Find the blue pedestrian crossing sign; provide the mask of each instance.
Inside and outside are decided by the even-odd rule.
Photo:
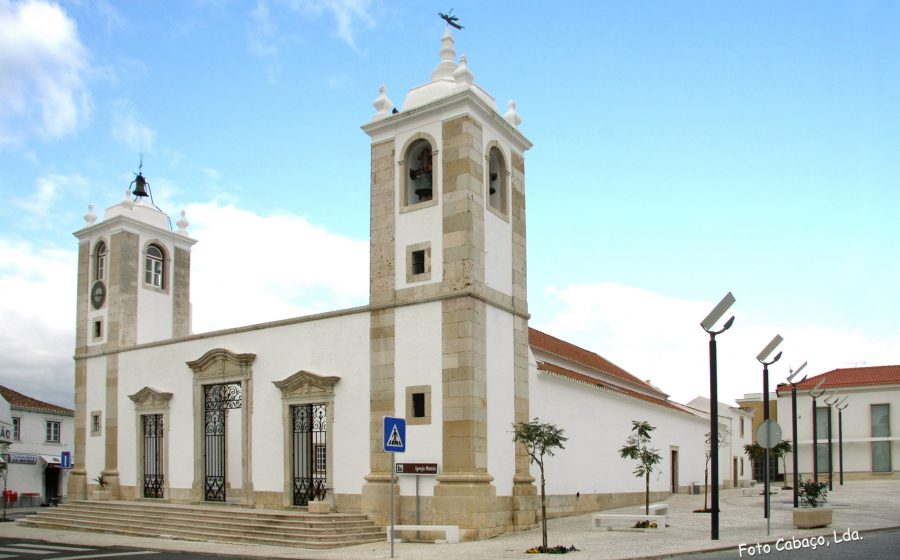
[[[385,452],[400,453],[405,452],[406,432],[406,420],[403,418],[385,416],[383,430],[383,448]]]

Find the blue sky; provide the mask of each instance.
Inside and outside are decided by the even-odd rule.
[[[533,149],[526,153],[530,324],[591,349],[684,401],[708,392],[706,339],[697,324],[729,289],[736,295],[736,325],[720,339],[720,397],[725,401],[762,388],[755,355],[777,332],[784,336],[784,360],[773,368],[773,381],[785,378],[789,366],[808,361],[810,374],[857,364],[900,363],[900,230],[896,218],[900,200],[900,7],[896,2],[456,2],[451,3],[465,29],[454,33],[457,55],[465,54],[476,82],[496,98],[501,114],[514,98]],[[174,218],[185,209],[196,244],[193,267],[194,328],[201,331],[363,304],[367,301],[369,140],[358,127],[371,119],[379,85],[399,107],[409,89],[427,81],[436,63],[447,3],[334,0],[51,2],[0,0],[0,213],[0,353],[0,383],[40,398],[71,405],[76,240],[88,203],[100,210],[121,200],[142,156],[156,202]]]

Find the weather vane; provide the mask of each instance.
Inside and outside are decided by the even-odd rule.
[[[457,23],[458,17],[453,15],[453,11],[452,7],[448,14],[438,13],[441,19],[446,20],[447,24],[457,29],[462,30],[464,26],[462,26]]]

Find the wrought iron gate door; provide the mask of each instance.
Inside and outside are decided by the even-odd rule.
[[[209,501],[225,501],[226,497],[226,410],[242,408],[242,393],[240,384],[217,384],[203,386],[204,392],[204,416],[205,430],[204,453],[204,500]]]
[[[310,500],[324,498],[327,485],[327,410],[325,403],[291,406],[293,431],[292,445],[293,461],[293,505],[307,505]]]
[[[162,461],[164,429],[162,414],[142,415],[143,425],[143,464],[144,482],[143,497],[148,498],[164,498],[164,476],[162,468]]]

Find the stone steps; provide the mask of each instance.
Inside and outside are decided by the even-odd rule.
[[[206,541],[314,548],[333,548],[380,541],[384,538],[384,530],[374,525],[361,515],[341,514],[319,515],[302,512],[274,510],[260,510],[234,506],[178,505],[141,502],[99,502],[73,501],[57,508],[48,508],[16,522],[24,526],[49,529],[89,531],[135,536],[171,538]]]

